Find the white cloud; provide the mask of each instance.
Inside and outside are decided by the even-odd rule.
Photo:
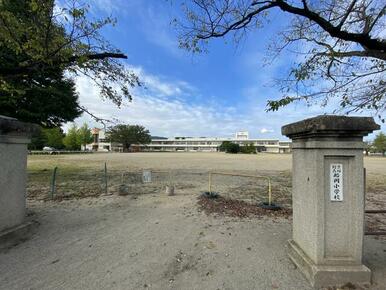
[[[264,134],[269,133],[271,133],[275,131],[270,129],[264,128],[263,127],[260,131],[260,133]]]
[[[128,68],[136,74],[144,85],[144,88],[159,97],[175,97],[190,94],[196,91],[196,88],[184,81],[176,80],[166,80],[166,77],[152,75],[145,72],[142,67],[129,66]]]
[[[90,6],[91,12],[98,13],[102,12],[108,15],[110,15],[114,16],[120,13],[125,13],[128,11],[135,11],[141,4],[143,0],[132,0],[128,1],[122,0],[86,0],[86,1]]]
[[[90,79],[83,77],[78,78],[76,83],[80,98],[80,103],[97,116],[106,119],[117,118],[119,122],[143,125],[149,129],[153,135],[157,135],[170,137],[179,135],[192,136],[232,136],[235,132],[245,128],[251,132],[251,136],[256,136],[260,125],[270,127],[266,114],[241,114],[245,108],[237,107],[222,107],[211,99],[199,102],[191,102],[198,90],[186,81],[180,80],[171,80],[167,78],[148,74],[142,67],[129,67],[140,76],[148,88],[144,90],[138,89],[133,90],[133,99],[131,103],[125,102],[121,109],[117,108],[111,101],[100,99],[98,88],[94,86]],[[75,121],[79,125],[85,121],[91,126],[103,126],[94,121],[86,113]],[[68,129],[68,123],[63,129]]]
[[[209,98],[206,100],[200,97],[200,101],[192,101],[199,90],[183,80],[171,80],[164,76],[158,76],[150,74],[140,67],[132,67],[146,84],[149,89],[133,91],[133,99],[131,103],[125,102],[121,109],[117,108],[111,101],[100,99],[98,90],[88,78],[84,77],[77,78],[77,87],[80,97],[80,103],[93,113],[102,118],[109,119],[117,118],[121,123],[140,124],[149,129],[152,135],[169,137],[178,136],[205,136],[230,137],[236,132],[242,130],[248,130],[252,138],[268,138],[287,139],[280,134],[283,125],[303,119],[325,113],[318,105],[308,107],[300,103],[290,105],[276,112],[265,112],[265,105],[256,100],[265,92],[257,92],[256,98],[235,106],[225,107]],[[86,121],[91,126],[103,127],[85,114],[75,121],[79,125]],[[70,124],[65,124],[64,129],[66,130]]]
[[[144,82],[147,89],[135,89],[133,92],[133,102],[125,102],[121,109],[117,108],[110,100],[102,100],[99,96],[98,88],[86,77],[79,77],[76,81],[77,89],[80,96],[80,103],[84,106],[91,112],[99,117],[107,119],[111,119],[115,118],[124,123],[139,124],[143,125],[149,129],[153,135],[171,136],[180,135],[226,135],[236,130],[232,108],[223,109],[220,113],[216,106],[198,103],[193,104],[186,101],[192,99],[185,96],[191,96],[196,90],[193,86],[184,81],[178,80],[172,81],[165,78],[146,73],[141,67],[129,67],[139,75],[140,79]],[[76,120],[77,125],[86,122],[91,126],[103,126],[94,121],[87,115],[85,114]],[[69,126],[69,123],[64,126],[65,131]],[[225,125],[223,122],[229,122]]]

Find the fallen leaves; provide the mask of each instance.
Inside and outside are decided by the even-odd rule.
[[[208,198],[204,196],[200,196],[198,199],[198,204],[201,210],[208,214],[216,214],[234,217],[244,218],[253,216],[264,217],[262,216],[277,217],[282,217],[287,218],[292,215],[292,210],[284,208],[281,210],[274,211],[268,210],[263,209],[256,205],[248,203],[244,201],[236,200],[232,199],[224,198],[220,196],[214,199],[212,198]]]

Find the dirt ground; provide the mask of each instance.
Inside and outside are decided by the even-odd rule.
[[[286,208],[290,209],[291,171],[291,156],[267,154],[249,155],[231,155],[211,153],[138,153],[134,154],[104,154],[49,156],[30,156],[28,162],[28,199],[29,219],[40,223],[35,232],[27,241],[0,251],[0,289],[300,289],[311,289],[307,282],[286,256],[285,241],[291,237],[291,217],[251,215],[239,216],[204,211],[199,202],[200,193],[208,188],[207,172],[211,170],[252,174],[271,177],[275,199]],[[266,199],[267,188],[266,179],[219,177],[213,179],[213,187],[222,197],[251,205]],[[386,208],[386,158],[365,158],[367,172],[367,208]],[[368,289],[386,289],[386,240],[366,235],[364,247],[364,263],[373,270],[373,285]],[[54,166],[58,166],[57,190],[53,200],[49,199],[50,179]],[[153,181],[150,185],[141,183],[141,173],[143,169],[162,171],[153,176]],[[367,223],[375,227],[384,226],[384,218],[379,214],[368,218]],[[104,194],[103,166],[107,161],[108,175],[108,195]],[[164,185],[173,183],[176,187],[176,196],[167,196],[164,191]],[[123,182],[131,194],[127,196],[115,196]]]
[[[292,157],[288,154],[262,154],[252,155],[216,153],[157,153],[113,154],[101,154],[44,156],[40,155],[29,156],[28,163],[28,199],[33,200],[44,200],[51,199],[51,183],[53,168],[58,167],[54,197],[56,199],[66,199],[90,197],[96,197],[106,193],[104,170],[105,162],[107,167],[107,192],[111,194],[117,194],[122,187],[126,191],[133,194],[153,194],[163,192],[166,185],[173,185],[179,194],[198,194],[204,191],[209,191],[208,184],[208,172],[222,172],[258,176],[258,178],[252,177],[213,175],[211,191],[218,192],[222,197],[235,199],[254,204],[268,201],[268,187],[267,176],[271,180],[273,201],[290,210],[292,205],[291,190],[291,171]],[[367,172],[367,200],[366,209],[386,209],[386,158],[376,157],[365,157],[365,165]],[[366,217],[366,224],[369,231],[386,230],[386,215],[374,214]],[[142,170],[152,170],[152,182],[145,185],[142,181]]]
[[[81,155],[30,155],[28,159],[28,169],[51,168],[57,165],[66,167],[75,165],[81,168],[102,168],[104,162],[107,162],[109,167],[116,169],[121,169],[140,170],[144,169],[171,170],[179,170],[183,169],[194,170],[224,170],[247,171],[263,170],[266,171],[291,171],[292,155],[288,154],[258,154],[254,155],[240,154],[210,153],[182,153],[134,153],[136,154],[104,153]],[[379,157],[365,157],[365,166],[370,174],[386,174],[386,159]]]

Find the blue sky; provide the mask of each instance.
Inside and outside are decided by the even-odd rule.
[[[104,29],[103,35],[115,46],[122,50],[128,57],[126,65],[137,73],[145,85],[147,89],[135,89],[133,101],[124,105],[121,109],[117,109],[111,102],[100,99],[97,90],[87,78],[78,78],[77,85],[81,104],[86,106],[94,113],[105,118],[116,118],[125,123],[145,125],[154,136],[230,136],[240,130],[248,130],[251,136],[257,138],[274,138],[285,139],[279,131],[282,125],[324,113],[331,113],[331,109],[323,108],[317,105],[308,107],[301,103],[296,104],[275,112],[265,112],[267,99],[278,99],[282,94],[272,86],[273,79],[283,76],[296,59],[295,54],[283,53],[272,65],[264,66],[264,57],[267,51],[267,46],[279,29],[285,25],[287,18],[278,11],[273,13],[270,18],[272,22],[269,27],[253,32],[237,46],[222,39],[212,41],[208,47],[209,52],[198,55],[194,55],[178,48],[177,32],[169,23],[175,17],[181,17],[181,10],[178,1],[154,0],[90,0],[92,14],[96,17],[114,16],[117,20],[117,26]],[[77,125],[86,122],[91,126],[100,126],[88,117],[84,116],[76,120]]]

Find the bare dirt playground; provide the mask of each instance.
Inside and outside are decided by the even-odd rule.
[[[0,250],[0,289],[300,289],[311,289],[308,283],[286,256],[285,241],[291,237],[291,155],[268,154],[246,155],[231,155],[219,153],[144,153],[116,154],[61,155],[53,156],[28,156],[28,219],[40,223],[33,235],[19,244]],[[364,159],[367,170],[367,209],[386,209],[386,158],[369,157]],[[386,289],[386,237],[365,236],[364,263],[373,270],[373,285],[366,289]],[[221,199],[203,202],[199,195],[208,189],[208,171],[235,173],[258,176],[263,178],[213,176],[213,190],[220,194]],[[286,209],[280,214],[262,214],[254,206],[267,199],[267,176],[271,179],[274,200]],[[386,230],[386,216],[378,214],[366,217],[367,230]],[[51,185],[52,171],[56,165],[58,170],[54,195],[51,199]],[[153,171],[152,182],[144,184],[141,177],[144,169]],[[175,185],[175,196],[166,196],[165,185]],[[105,191],[104,162],[107,166],[107,195]],[[127,196],[118,196],[123,185],[127,191]],[[347,290],[354,285],[345,285]]]

